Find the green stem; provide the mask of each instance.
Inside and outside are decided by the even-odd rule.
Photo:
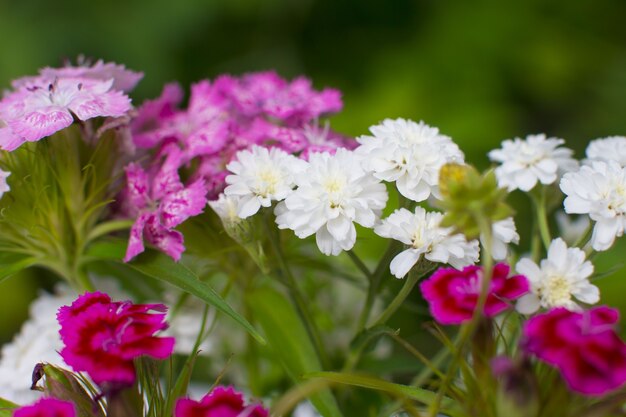
[[[278,233],[271,228],[269,216],[266,216],[266,221],[263,222],[266,228],[268,238],[275,254],[279,265],[279,278],[283,284],[287,287],[289,295],[294,305],[312,340],[319,358],[324,367],[327,368],[329,363],[328,357],[325,351],[319,331],[315,323],[307,304],[298,287],[295,279],[287,263],[280,244]]]
[[[535,209],[536,215],[537,220],[542,242],[546,251],[547,251],[550,245],[551,241],[551,236],[548,223],[546,209],[546,188],[542,187],[538,197],[533,192],[529,193]]]
[[[372,275],[372,274],[368,268],[362,260],[356,254],[353,250],[350,250],[346,252],[355,265],[363,274],[367,279],[371,281]]]
[[[400,307],[405,300],[409,295],[417,283],[423,275],[416,273],[413,268],[409,274],[403,286],[396,296],[383,312],[376,320],[372,327],[384,324]]]

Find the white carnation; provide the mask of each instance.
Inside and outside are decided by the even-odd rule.
[[[236,196],[227,196],[223,193],[219,195],[218,199],[213,201],[209,201],[208,204],[211,208],[220,218],[224,224],[231,224],[238,223],[241,219],[238,214],[239,207],[240,203],[240,198]]]
[[[435,212],[427,212],[421,207],[417,207],[413,213],[403,208],[395,211],[379,225],[375,228],[375,232],[380,236],[397,240],[410,247],[397,255],[390,264],[390,271],[396,278],[403,278],[422,256],[433,262],[449,264],[458,269],[476,263],[479,255],[479,246],[476,240],[468,242],[462,234],[452,234],[452,228],[445,228],[440,226],[443,214]]]
[[[607,161],[611,160],[616,162],[623,167],[626,167],[626,137],[620,136],[613,136],[594,140],[590,142],[586,150],[586,155],[589,161]]]
[[[225,196],[240,196],[238,211],[239,218],[246,218],[255,214],[262,207],[270,207],[273,201],[281,201],[291,193],[294,185],[294,175],[303,169],[304,165],[303,161],[277,148],[269,149],[254,145],[251,149],[238,152],[235,160],[227,164],[227,169],[234,174],[226,176],[227,186],[224,191]]]
[[[299,238],[305,238],[314,234],[320,251],[326,255],[337,255],[343,250],[349,250],[355,245],[356,235],[355,223],[370,228],[374,226],[387,202],[388,197],[385,185],[362,169],[360,160],[353,152],[340,148],[333,156],[328,153],[315,153],[310,156],[306,169],[294,177],[298,187],[282,202],[276,206],[276,222],[281,229],[292,229]]]
[[[547,258],[541,261],[540,265],[527,258],[520,260],[516,266],[517,272],[527,277],[531,287],[531,293],[522,296],[517,302],[517,310],[524,314],[532,314],[542,307],[547,309],[557,307],[564,307],[570,309],[579,309],[572,297],[586,304],[596,304],[599,300],[599,289],[588,281],[593,271],[593,264],[589,261],[585,261],[585,253],[578,248],[569,248],[561,238],[553,240],[548,250]]]
[[[496,260],[502,260],[506,259],[508,252],[508,244],[513,243],[518,245],[520,237],[517,231],[513,218],[510,217],[500,221],[494,222],[492,226],[492,246],[491,244],[492,257]],[[482,243],[485,244],[484,236],[481,234],[480,238]]]
[[[496,168],[495,173],[500,187],[506,188],[510,191],[517,189],[524,191],[529,191],[539,182],[546,185],[556,182],[559,176],[566,172],[577,169],[579,163],[572,158],[573,150],[559,146],[564,143],[564,139],[552,138],[546,138],[545,133],[536,135],[529,135],[524,139],[516,138],[512,140],[506,140],[502,142],[502,148],[489,151],[489,158],[493,161],[499,162],[500,166]]]
[[[616,161],[592,161],[589,165],[585,165],[577,172],[569,173],[564,176],[560,184],[561,189],[567,196],[564,201],[564,206],[566,213],[587,214],[595,223],[591,240],[593,249],[600,251],[608,250],[613,244],[616,237],[622,236],[626,227],[626,168],[621,167]]]
[[[439,198],[438,185],[439,171],[444,164],[452,162],[462,163],[464,158],[463,154],[458,147],[449,137],[440,134],[438,129],[425,124],[399,118],[395,120],[387,119],[380,124],[370,127],[370,131],[375,136],[362,136],[356,139],[361,145],[354,151],[363,157],[365,169],[372,172],[376,178],[388,182],[395,182],[399,192],[408,199],[419,202],[428,199],[431,194]]]

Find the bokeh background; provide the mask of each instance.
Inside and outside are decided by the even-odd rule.
[[[35,73],[39,67],[60,65],[64,59],[82,55],[122,63],[146,74],[133,96],[135,103],[158,95],[163,84],[177,79],[186,87],[192,82],[226,72],[237,74],[249,71],[275,69],[286,78],[306,73],[318,87],[333,86],[344,92],[345,110],[331,121],[335,129],[354,136],[366,133],[368,127],[387,117],[404,117],[427,122],[453,137],[466,153],[468,159],[483,168],[489,165],[485,154],[503,139],[538,132],[565,138],[580,157],[588,139],[626,133],[626,2],[619,0],[489,0],[467,1],[403,0],[372,1],[364,0],[144,0],[96,0],[79,2],[68,0],[0,0],[0,42],[1,46],[0,87],[7,88],[12,78]],[[36,272],[0,283],[0,341],[8,341],[26,315],[28,300],[34,296],[43,278]],[[600,281],[604,302],[626,308],[626,274],[622,269]],[[623,240],[613,257],[599,256],[595,266],[602,271],[621,265],[626,246]],[[513,201],[522,218],[527,213],[526,201],[515,195]]]

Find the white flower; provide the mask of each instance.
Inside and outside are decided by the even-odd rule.
[[[356,235],[355,222],[365,227],[373,228],[388,199],[386,188],[381,182],[362,169],[360,160],[353,152],[339,148],[333,156],[328,153],[315,153],[310,156],[306,169],[295,177],[298,188],[276,207],[276,222],[281,229],[290,228],[300,238],[305,238],[315,233],[319,250],[326,255],[337,255],[343,250],[349,250],[354,246]]]
[[[522,296],[518,301],[516,309],[523,314],[532,314],[542,307],[547,309],[557,307],[564,307],[570,309],[579,309],[572,297],[586,304],[596,304],[599,300],[599,289],[588,280],[594,270],[593,265],[590,261],[585,261],[585,254],[580,248],[569,248],[562,239],[558,238],[553,240],[548,250],[547,259],[542,260],[539,266],[531,260],[526,258],[519,261],[516,266],[517,272],[527,277],[531,287],[531,293]]]
[[[585,162],[596,160],[603,161],[613,160],[623,167],[626,167],[626,137],[620,136],[612,136],[591,141],[586,150],[586,155],[589,160]]]
[[[525,191],[529,191],[539,182],[546,185],[554,183],[562,173],[574,170],[578,167],[577,161],[572,158],[573,150],[558,146],[564,143],[564,139],[552,138],[546,138],[545,133],[536,135],[529,135],[523,140],[519,138],[502,141],[502,149],[496,149],[489,152],[489,158],[501,164],[495,171],[499,186],[511,191],[518,189]]]
[[[492,257],[496,260],[502,260],[506,259],[508,252],[508,244],[511,243],[518,244],[520,237],[517,231],[513,218],[510,217],[500,221],[494,222],[492,226],[492,246],[491,244]],[[481,234],[480,239],[482,244],[485,245],[485,240],[483,234]]]
[[[427,125],[422,122],[418,123],[400,118],[395,120],[387,119],[380,124],[370,127],[370,131],[375,136],[362,136],[356,139],[361,145],[355,151],[364,158],[364,166],[366,170],[373,172],[375,177],[388,182],[395,182],[399,192],[405,197],[414,201],[424,201],[432,194],[439,198],[438,186],[439,170],[446,163],[453,162],[462,163],[464,158],[463,154],[458,147],[449,137],[440,134],[438,129]]]
[[[565,174],[560,184],[561,189],[567,196],[564,201],[565,213],[587,214],[595,223],[591,240],[592,246],[596,251],[604,251],[611,247],[616,237],[622,236],[626,227],[626,168],[621,167],[616,161],[593,161],[588,165],[584,166],[577,172]]]
[[[305,166],[303,161],[277,148],[268,149],[254,145],[251,149],[238,152],[235,160],[227,164],[227,169],[234,174],[226,177],[227,186],[224,191],[225,196],[237,196],[241,198],[238,209],[238,216],[243,219],[253,215],[262,207],[270,207],[273,201],[280,201],[287,197],[291,192],[294,185],[294,174],[300,171]]]
[[[403,278],[420,259],[422,255],[430,261],[449,264],[458,269],[474,263],[478,261],[479,249],[478,242],[474,240],[468,242],[462,234],[452,234],[452,228],[444,228],[439,226],[444,215],[436,212],[427,212],[421,207],[416,207],[414,214],[403,208],[395,211],[379,225],[375,229],[375,233],[383,237],[395,239],[411,247],[398,254],[390,263],[390,271],[396,278]]]
[[[219,216],[223,223],[228,224],[233,224],[238,223],[241,219],[238,214],[238,211],[240,203],[240,198],[236,196],[227,196],[223,193],[219,195],[218,199],[213,201],[209,201],[208,204],[215,213]]]
[[[59,287],[63,291],[54,295],[44,292],[30,305],[30,317],[24,324],[11,343],[5,344],[2,348],[0,362],[0,397],[21,404],[32,402],[41,396],[41,391],[30,391],[33,369],[39,362],[46,362],[69,369],[58,353],[62,349],[63,345],[58,332],[60,327],[56,320],[56,314],[59,307],[70,304],[77,295],[65,287]]]
[[[12,173],[4,171],[0,168],[0,198],[2,198],[3,194],[6,192],[10,191],[10,188],[7,182],[7,178]]]

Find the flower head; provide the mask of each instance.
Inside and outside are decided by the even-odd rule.
[[[276,221],[280,229],[292,229],[300,239],[315,234],[318,247],[324,255],[338,255],[343,250],[349,250],[354,246],[356,239],[355,222],[365,227],[373,228],[388,198],[385,186],[378,180],[362,169],[358,156],[353,152],[341,148],[333,155],[326,153],[312,153],[305,169],[294,177],[298,187],[281,203],[276,208]]]
[[[617,162],[621,167],[626,167],[626,137],[622,136],[612,136],[591,141],[586,149],[586,155],[589,160],[585,162],[596,161],[607,161],[611,160]]]
[[[383,237],[397,240],[409,246],[392,260],[390,266],[391,273],[398,278],[404,277],[415,264],[419,261],[422,256],[429,261],[447,264],[459,269],[477,262],[479,253],[478,242],[474,240],[468,242],[462,234],[452,234],[452,228],[445,228],[440,226],[443,214],[435,212],[427,212],[421,207],[417,207],[413,213],[403,208],[395,211],[379,225],[375,229],[375,233]]]
[[[240,202],[238,212],[239,218],[246,218],[256,213],[262,207],[270,207],[273,201],[280,201],[286,198],[292,191],[295,184],[295,175],[304,169],[305,162],[277,148],[268,149],[254,145],[250,150],[244,150],[237,153],[236,159],[226,166],[233,174],[226,177],[227,186],[224,191],[225,196],[240,196]]]
[[[422,282],[421,286],[422,294],[429,304],[432,316],[441,324],[460,324],[472,319],[481,291],[484,272],[481,266],[468,266],[461,271],[451,268],[440,268],[428,279]],[[510,267],[506,264],[500,263],[494,266],[491,280],[483,313],[488,317],[493,317],[512,307],[512,301],[527,293],[529,288],[528,282],[523,275],[516,275],[509,277]]]
[[[238,392],[232,387],[226,387],[218,386],[200,400],[196,401],[186,398],[178,400],[175,407],[174,417],[268,417],[270,412],[260,404],[250,404],[246,405],[242,394]]]
[[[617,310],[604,306],[599,306],[586,311],[575,312],[562,308],[557,308],[531,318],[525,323],[523,330],[524,339],[523,344],[524,350],[559,370],[570,388],[575,391],[587,395],[603,395],[624,385],[626,381],[626,345],[619,337],[614,328],[619,319],[619,314]]]
[[[4,119],[14,137],[10,140],[2,141],[0,145],[4,150],[11,151],[27,141],[37,141],[67,127],[73,123],[75,117],[82,121],[97,117],[118,117],[124,115],[130,108],[130,99],[120,91],[112,89],[113,80],[102,80],[84,77],[64,78],[58,78],[39,77],[31,80],[23,87],[5,96],[0,102],[0,119]]]
[[[77,413],[73,403],[52,398],[43,398],[31,405],[20,407],[13,412],[13,417],[76,417]]]
[[[529,191],[539,182],[546,185],[554,183],[562,173],[574,170],[578,167],[577,161],[572,158],[573,150],[559,146],[564,143],[564,139],[552,138],[546,138],[546,134],[528,135],[525,139],[503,140],[501,149],[492,150],[489,154],[490,160],[500,163],[495,172],[500,186],[506,188],[510,191],[517,189],[524,191]]]
[[[400,194],[414,201],[424,201],[432,194],[439,198],[438,188],[439,172],[444,164],[452,162],[463,163],[463,154],[450,138],[440,134],[438,129],[427,125],[422,122],[418,123],[400,118],[395,120],[387,119],[380,124],[370,128],[371,133],[375,136],[362,136],[357,139],[361,145],[355,150],[358,154],[363,156],[366,169],[372,172],[376,178],[389,182],[395,182]]]
[[[613,244],[616,237],[622,236],[626,227],[626,169],[614,161],[593,161],[588,165],[583,166],[579,171],[565,174],[560,183],[561,190],[567,195],[564,201],[564,206],[566,213],[587,214],[595,223],[591,240],[592,246],[596,251],[603,251],[609,249]]]
[[[571,297],[588,304],[596,304],[599,300],[599,289],[588,281],[594,269],[591,261],[585,261],[585,252],[577,248],[568,248],[566,243],[560,238],[553,240],[548,250],[547,258],[541,261],[540,267],[528,258],[520,260],[516,266],[516,270],[527,277],[531,285],[531,292],[519,300],[517,310],[524,314],[531,314],[535,312],[541,307],[545,308],[562,307],[575,310],[579,307]]]
[[[57,317],[61,327],[60,334],[64,345],[61,354],[66,363],[76,371],[84,371],[99,385],[125,386],[133,384],[135,377],[134,358],[145,355],[163,360],[172,354],[175,339],[167,337],[156,337],[155,333],[167,328],[167,324],[164,320],[167,307],[161,304],[134,304],[129,301],[113,303],[108,295],[98,292],[81,294],[70,306],[60,307]]]
[[[492,241],[491,254],[494,259],[500,261],[506,259],[508,251],[507,245],[510,243],[518,244],[520,237],[517,232],[513,217],[508,217],[506,219],[494,222],[492,226]],[[481,233],[481,242],[485,244],[484,236]]]

